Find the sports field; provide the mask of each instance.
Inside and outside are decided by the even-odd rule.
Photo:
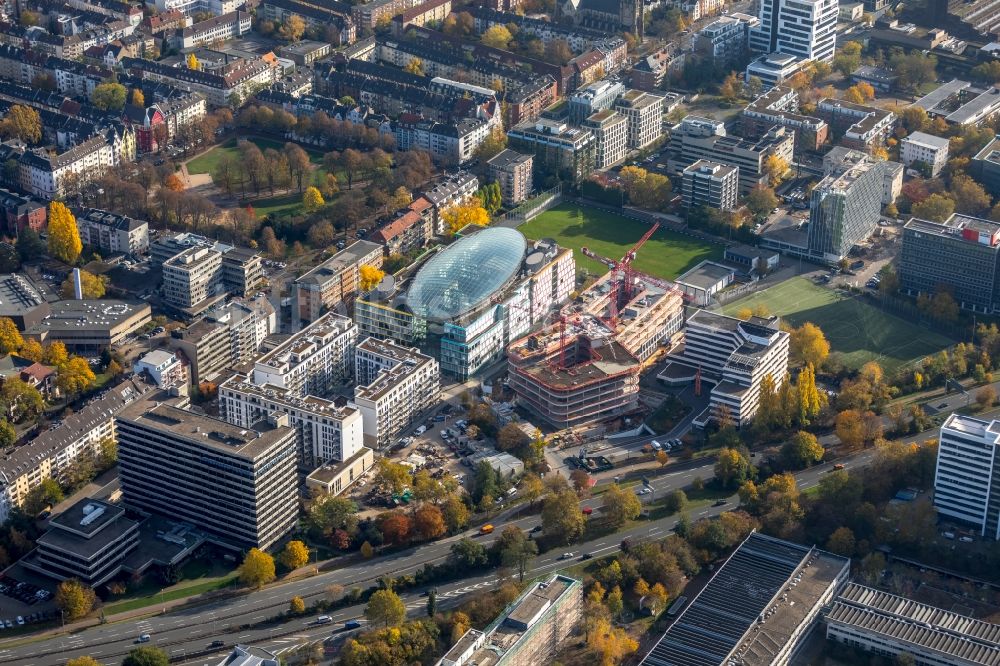
[[[578,267],[594,274],[602,274],[608,271],[607,266],[582,254],[581,247],[587,247],[599,255],[615,260],[619,259],[650,229],[645,223],[601,210],[569,204],[562,204],[547,211],[517,228],[529,239],[554,238],[561,246],[573,249]],[[722,247],[704,242],[698,239],[661,228],[639,251],[633,265],[639,271],[660,278],[673,279],[705,259],[720,259],[723,253]]]
[[[741,309],[762,304],[773,314],[779,315],[796,327],[808,321],[820,326],[830,343],[832,353],[838,355],[846,367],[857,368],[871,360],[877,360],[888,372],[952,345],[954,341],[919,325],[883,312],[859,299],[846,297],[833,290],[816,285],[805,277],[796,277],[745,298],[726,305],[723,309],[724,314],[734,315]]]

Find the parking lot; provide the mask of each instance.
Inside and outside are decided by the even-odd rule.
[[[44,578],[16,564],[7,570],[0,580],[0,637],[2,632],[22,625],[58,619],[59,613],[53,599],[55,582],[50,579]]]
[[[438,413],[410,427],[387,454],[389,460],[410,465],[413,471],[420,469],[428,470],[433,478],[439,479],[449,474],[462,486],[471,470],[463,465],[462,448],[459,443],[462,430],[457,424],[462,420],[462,408],[447,402]],[[373,488],[371,483],[375,472],[369,472],[349,490],[348,496],[361,506],[360,517],[370,517],[387,509],[407,504],[410,498],[405,496],[394,498]]]

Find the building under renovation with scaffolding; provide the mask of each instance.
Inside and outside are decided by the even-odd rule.
[[[673,345],[680,336],[683,322],[683,299],[678,290],[647,277],[631,273],[626,276],[612,270],[565,308],[558,322],[512,343],[508,349],[509,387],[516,393],[519,405],[560,429],[627,415],[638,408],[639,374],[660,347]]]

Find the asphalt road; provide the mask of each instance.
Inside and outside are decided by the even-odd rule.
[[[328,636],[347,619],[360,618],[361,606],[331,614],[337,624],[317,627],[300,618],[263,630],[240,631],[239,626],[267,619],[286,609],[291,596],[301,596],[309,603],[324,594],[327,586],[337,583],[347,588],[366,587],[381,576],[412,572],[429,562],[438,562],[447,556],[453,542],[477,532],[471,530],[459,535],[301,580],[271,587],[243,596],[136,620],[130,620],[88,629],[74,634],[58,636],[16,647],[6,647],[0,642],[0,663],[61,666],[69,658],[87,654],[104,663],[115,664],[133,647],[138,636],[146,632],[152,636],[152,642],[176,658],[206,649],[213,640],[224,640],[228,646],[238,643],[255,644],[276,649],[284,649]],[[555,551],[539,556],[532,564],[531,576],[553,571],[573,561],[582,553],[605,555],[617,551],[623,538],[642,539],[663,537],[675,526],[676,517],[666,517],[628,530],[566,548],[576,554],[572,561],[559,560],[561,552]],[[664,493],[687,486],[695,477],[710,478],[714,462],[709,460],[700,465],[665,475],[652,481],[653,493],[642,497],[644,501],[662,498]],[[438,586],[440,602],[491,584],[495,579],[495,572],[470,576],[454,583]],[[831,466],[821,465],[796,474],[800,488],[816,486]],[[734,494],[726,506],[698,508],[690,517],[695,520],[734,508],[738,500]],[[498,529],[508,525],[529,529],[540,523],[537,515],[519,519],[494,522]],[[875,453],[869,450],[839,461],[848,468],[867,464]],[[414,592],[403,595],[409,607],[418,611],[426,602]],[[595,498],[584,501],[583,506],[598,507],[602,500]],[[276,637],[299,625],[303,630],[291,636]],[[475,537],[488,544],[494,537]],[[218,663],[207,657],[203,663]]]

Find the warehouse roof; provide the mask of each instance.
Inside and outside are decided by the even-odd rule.
[[[861,630],[890,637],[895,642],[909,643],[962,660],[966,663],[989,665],[1000,663],[1000,625],[989,623],[861,585],[850,583],[842,592],[827,615],[827,622],[852,626]]]

